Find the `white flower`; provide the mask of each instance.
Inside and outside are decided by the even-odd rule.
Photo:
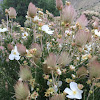
[[[40,17],[36,16],[34,18],[35,23],[37,21],[41,21],[43,20],[38,18]]]
[[[88,55],[90,54],[84,54],[86,55],[82,55],[82,60],[84,60],[88,59]]]
[[[49,86],[53,86],[52,87],[55,91],[56,92],[57,92],[59,87],[62,85],[62,81],[56,81],[55,85],[52,84],[54,83],[49,81],[51,80],[47,81],[47,85]]]
[[[47,47],[48,51],[49,52],[51,45],[48,41],[47,43]]]
[[[62,48],[62,44],[59,44],[59,48]]]
[[[59,75],[63,74],[62,73],[60,69],[57,69],[57,74]]]
[[[72,35],[72,31],[70,30],[66,30],[65,32],[65,36],[68,35],[68,36]]]
[[[28,35],[28,33],[26,32],[24,33],[22,33],[22,38],[25,39]]]
[[[63,91],[68,94],[67,97],[71,99],[82,99],[82,95],[83,91],[78,88],[77,83],[73,82],[70,83],[70,88],[71,89],[67,88]]]
[[[71,65],[70,64],[70,69],[73,70],[75,70],[75,66]]]
[[[95,35],[100,36],[100,30],[99,32],[96,28],[95,31],[94,29]]]
[[[18,60],[20,59],[20,56],[18,55],[20,55],[18,51],[17,50],[17,46],[14,46],[16,47],[12,50],[10,55],[9,56],[10,61],[11,60],[15,60],[13,59]]]
[[[43,15],[43,12],[42,11],[38,11],[38,13]]]
[[[77,77],[73,74],[72,73],[72,78],[75,79]]]
[[[18,81],[22,82],[23,81],[22,78],[19,78]]]
[[[50,30],[48,25],[43,25],[42,27],[42,31],[45,31],[47,34],[52,35],[54,31]]]
[[[6,32],[9,30],[6,28],[2,28],[4,29],[0,28],[0,32],[3,32],[1,33]]]
[[[86,43],[85,48],[82,49],[87,53],[89,53],[92,49],[92,45],[87,45]]]

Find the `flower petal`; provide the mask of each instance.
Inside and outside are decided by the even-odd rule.
[[[71,81],[70,86],[71,90],[76,91],[78,89],[77,84],[78,83],[72,82]]]
[[[68,88],[65,88],[64,92],[70,95],[74,94],[71,92],[73,91]]]
[[[10,54],[9,57],[10,60],[14,60],[14,55],[12,54]]]
[[[20,58],[20,56],[18,55],[14,57],[16,58],[14,59],[19,60]]]
[[[82,99],[82,94],[81,93],[77,93],[75,96],[76,99]]]
[[[74,99],[76,97],[73,95],[68,95],[65,97],[71,98],[69,99]]]

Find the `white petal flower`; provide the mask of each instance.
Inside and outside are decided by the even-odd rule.
[[[28,33],[26,32],[24,33],[22,33],[22,38],[25,39],[28,35]]]
[[[8,31],[8,29],[6,28],[2,28],[4,29],[0,28],[0,32],[3,33]]]
[[[100,30],[99,32],[96,28],[95,31],[94,29],[95,35],[100,36]]]
[[[43,29],[41,30],[47,33],[47,34],[52,35],[54,31],[50,30],[48,25],[43,25],[41,29]]]
[[[70,69],[73,70],[75,70],[75,66],[71,65],[70,64]]]
[[[55,86],[53,87],[56,92],[58,91],[58,89],[57,85],[53,85]]]
[[[70,83],[70,88],[71,89],[67,88],[63,91],[68,94],[67,97],[71,99],[82,99],[82,95],[83,91],[78,88],[77,83],[73,82]]]
[[[16,47],[12,50],[10,55],[9,56],[10,61],[11,60],[15,60],[13,59],[18,60],[20,59],[20,56],[18,55],[20,55],[18,51],[17,50],[17,46],[14,46]]]
[[[72,35],[72,31],[70,30],[66,30],[65,32],[65,36],[67,36],[68,34],[68,36]]]
[[[57,84],[58,88],[59,87],[62,85],[62,81],[58,81]]]
[[[62,73],[60,69],[57,69],[57,74],[59,75],[63,74]]]
[[[35,23],[37,21],[41,21],[43,20],[38,18],[40,17],[36,16],[34,18]]]

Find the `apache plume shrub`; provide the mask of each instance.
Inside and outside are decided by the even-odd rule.
[[[28,13],[29,17],[34,18],[35,15],[36,17],[37,10],[34,4],[31,2],[28,7]]]
[[[14,87],[15,92],[15,96],[17,100],[26,100],[29,95],[29,89],[27,84],[20,81],[18,81]]]

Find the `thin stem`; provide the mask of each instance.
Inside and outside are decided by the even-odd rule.
[[[55,85],[55,80],[53,74],[53,70],[52,72],[52,76],[54,87]]]
[[[7,31],[8,29],[8,14],[6,15],[7,21]]]
[[[94,80],[90,89],[90,92],[91,90],[92,91],[94,87],[95,79]],[[89,100],[90,95],[92,94],[89,92],[88,95],[87,100]]]

